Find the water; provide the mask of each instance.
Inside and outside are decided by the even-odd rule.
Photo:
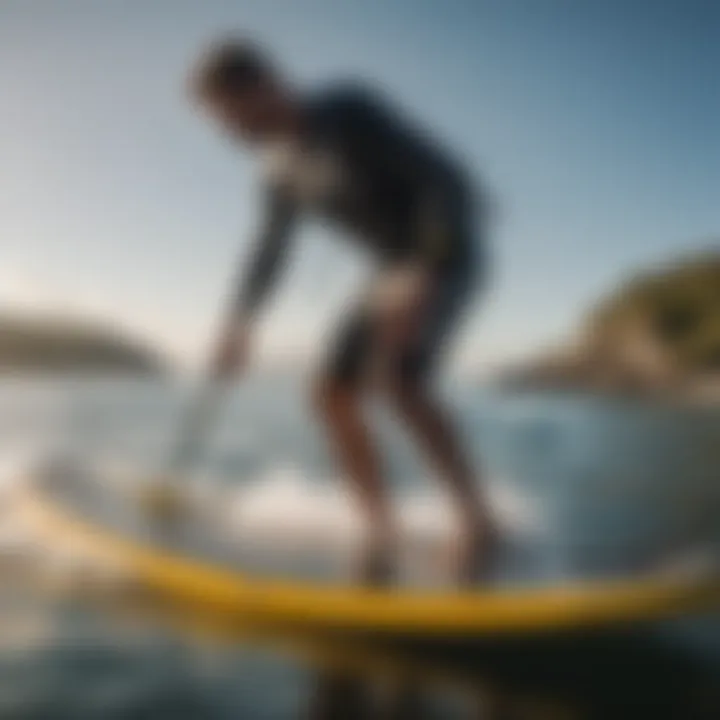
[[[540,577],[630,571],[677,552],[720,540],[720,413],[713,410],[681,411],[573,397],[511,396],[468,387],[447,389],[462,412],[464,432],[478,464],[482,463],[494,509],[506,533],[538,547],[536,571]],[[317,662],[307,662],[307,653],[279,651],[270,643],[239,637],[225,644],[149,618],[101,608],[36,581],[21,582],[7,571],[0,592],[0,718],[292,718],[311,701]],[[308,418],[303,387],[296,377],[269,376],[241,385],[229,400],[224,419],[206,459],[202,480],[224,492],[223,520],[239,540],[262,536],[276,540],[319,538],[326,549],[353,548],[364,531],[361,520],[329,463],[323,436]],[[4,497],[22,481],[22,469],[48,452],[73,451],[117,472],[127,483],[140,482],[163,464],[180,411],[187,400],[188,387],[138,381],[10,381],[0,385],[0,478]],[[451,536],[453,516],[449,503],[391,420],[378,412],[383,447],[388,455],[391,485],[405,535],[441,544]],[[682,621],[653,631],[666,647],[706,668],[720,668],[720,621],[711,618]],[[12,509],[4,502],[0,548],[5,565],[22,560],[23,528],[14,527]],[[445,687],[434,700],[444,718],[467,701]]]

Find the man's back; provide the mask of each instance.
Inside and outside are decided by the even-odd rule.
[[[447,213],[456,218],[466,214],[470,191],[469,184],[459,164],[425,134],[411,125],[399,112],[389,106],[380,95],[355,84],[341,84],[315,93],[304,102],[302,133],[297,143],[274,150],[269,165],[270,186],[295,210],[311,210],[336,221],[383,259],[400,260],[422,251],[423,223],[440,223],[439,213]],[[446,249],[451,255],[461,252],[460,246]]]

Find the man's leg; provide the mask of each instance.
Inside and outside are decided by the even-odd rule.
[[[478,288],[474,264],[469,262],[435,278],[435,286],[430,292],[412,334],[402,339],[401,344],[389,350],[395,358],[390,362],[386,390],[397,413],[431,463],[448,484],[462,524],[462,541],[457,560],[458,579],[464,583],[475,581],[487,569],[495,538],[489,510],[483,496],[481,480],[464,449],[447,410],[432,391],[432,379],[470,299]]]
[[[364,549],[364,557],[359,570],[360,580],[373,583],[385,583],[391,580],[392,556],[396,543],[391,504],[384,483],[383,471],[376,445],[371,436],[364,413],[364,400],[369,389],[367,377],[377,339],[376,328],[372,315],[368,312],[367,297],[363,295],[356,306],[343,317],[315,386],[315,406],[326,429],[341,471],[348,480],[352,491],[367,521],[370,537]]]
[[[382,481],[381,463],[363,414],[361,372],[368,353],[369,327],[361,310],[356,310],[345,322],[339,333],[327,362],[315,387],[315,408],[326,429],[341,472],[349,481],[353,494],[368,522],[371,538],[366,544],[361,564],[357,571],[357,580],[365,584],[385,584],[390,581],[392,524],[389,504]],[[317,680],[310,720],[323,720],[339,717],[371,718],[375,716],[372,706],[372,687],[361,677],[348,676],[331,670],[321,672]]]
[[[412,434],[442,477],[447,482],[463,526],[463,549],[458,560],[457,572],[461,581],[472,582],[488,565],[493,548],[495,536],[491,514],[484,499],[479,474],[472,466],[461,445],[460,440],[447,411],[439,400],[432,396],[431,391],[420,383],[397,382],[392,389],[392,401],[400,419]]]
[[[371,535],[360,574],[363,581],[374,582],[384,582],[388,580],[390,561],[388,556],[394,545],[394,537],[390,503],[383,482],[381,466],[376,447],[370,435],[363,413],[360,391],[330,378],[320,379],[316,391],[316,406],[326,428],[341,470],[351,483],[355,495],[368,522]]]

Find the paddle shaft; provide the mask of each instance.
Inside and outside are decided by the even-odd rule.
[[[205,371],[204,377],[189,405],[180,421],[176,443],[168,461],[167,474],[169,478],[186,476],[198,468],[201,462],[212,432],[218,423],[228,382],[220,377],[215,365],[216,357],[211,355],[209,366]],[[221,319],[219,338],[223,339],[237,321],[237,290],[239,286],[238,278],[234,277]]]
[[[212,432],[217,424],[225,394],[223,384],[214,377],[208,377],[201,384],[181,419],[176,442],[168,462],[168,474],[171,478],[187,476],[197,469],[201,462]]]

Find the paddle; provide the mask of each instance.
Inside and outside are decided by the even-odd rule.
[[[228,383],[218,365],[218,359],[213,355],[201,382],[180,419],[175,442],[169,454],[165,468],[143,498],[143,504],[155,517],[175,519],[188,513],[189,500],[183,491],[187,488],[189,479],[200,467],[212,433],[218,423]],[[231,302],[225,314],[221,338],[226,338],[230,328],[237,324],[235,316],[235,303]]]
[[[208,377],[202,382],[181,417],[177,431],[176,438],[163,469],[145,488],[141,489],[141,503],[150,516],[157,520],[177,520],[187,516],[191,500],[188,496],[190,480],[200,467],[212,433],[216,426],[221,412],[224,395],[224,384],[215,378]]]
[[[211,433],[218,421],[224,395],[225,383],[212,376],[204,379],[180,421],[176,441],[167,463],[167,473],[168,477],[186,478],[198,469],[203,459],[203,454],[207,447]]]

